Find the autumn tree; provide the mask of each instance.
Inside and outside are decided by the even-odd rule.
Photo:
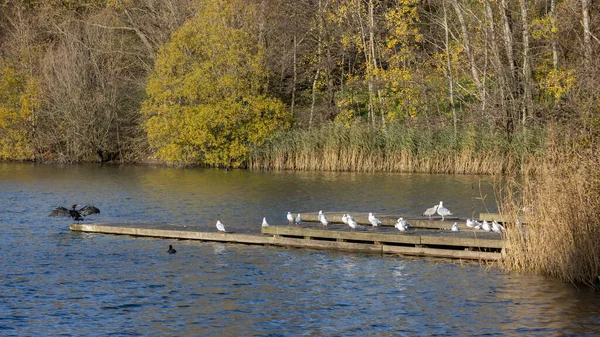
[[[157,160],[177,165],[202,164],[215,166],[238,167],[243,164],[250,146],[261,144],[276,131],[288,127],[289,115],[284,106],[279,100],[267,96],[268,77],[264,66],[264,47],[259,43],[261,38],[260,10],[256,5],[239,0],[218,1],[208,1],[202,4],[195,18],[189,20],[173,34],[171,41],[164,46],[157,57],[154,74],[150,77],[147,87],[148,98],[144,103],[142,111],[148,119],[146,123],[148,138]]]
[[[21,69],[15,69],[15,67],[9,64],[0,64],[0,159],[25,160],[33,159],[33,153],[30,144],[31,137],[30,133],[33,127],[34,115],[37,110],[39,103],[39,97],[38,84],[35,79]]]
[[[36,116],[39,111],[40,99],[40,81],[35,75],[35,61],[39,49],[35,42],[35,30],[30,27],[33,20],[20,6],[6,7],[0,16],[0,160],[30,160],[34,158],[34,152],[31,142],[35,126]]]

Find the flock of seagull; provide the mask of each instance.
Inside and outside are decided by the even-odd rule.
[[[466,219],[466,226],[475,230],[480,230],[488,232],[502,233],[505,232],[505,228],[495,220],[490,224],[485,220],[481,223],[476,220]],[[443,202],[441,200],[440,203],[435,205],[424,212],[422,216],[428,216],[430,220],[436,213],[442,217],[441,221],[445,220],[445,217],[453,214],[452,212],[443,206]],[[352,232],[353,231],[364,228],[357,223],[352,215],[348,214],[343,214],[342,219],[341,217],[342,222],[350,227]],[[288,212],[286,217],[289,225],[294,225],[298,227],[302,224],[302,218],[299,212],[295,218],[291,212]],[[399,217],[394,227],[400,231],[406,231],[410,226],[406,220],[401,217]],[[372,227],[370,228],[374,229],[381,225],[381,222],[371,211],[368,215],[368,220]],[[320,210],[317,217],[318,221],[326,228],[330,223],[325,214]],[[451,227],[451,231],[459,231],[458,223],[456,221]],[[265,227],[270,226],[265,218],[263,218],[262,226]]]

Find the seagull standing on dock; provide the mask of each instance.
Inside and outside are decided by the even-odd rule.
[[[486,221],[488,220],[484,220],[481,226],[482,229],[487,232],[491,232],[492,230],[488,222]]]
[[[436,214],[437,208],[438,210],[438,205],[434,205],[433,207],[427,209],[423,214],[423,216],[428,216],[430,221],[431,219],[432,221],[431,217]]]
[[[500,233],[504,232],[504,227],[497,222],[498,221],[493,220],[492,223],[492,231],[496,233]]]
[[[351,228],[351,231],[355,231],[355,230],[358,226],[357,222],[349,215],[348,216],[348,224]]]
[[[401,217],[397,220],[397,222],[401,222],[403,226],[407,229],[411,226],[407,223],[407,221]]]
[[[329,222],[325,215],[324,214],[320,217],[319,221],[320,219],[321,224],[327,228],[327,227],[329,223]]]
[[[381,221],[374,216],[372,212],[370,212],[368,218],[369,221],[372,225],[372,229],[374,229],[381,224]]]
[[[324,214],[322,210],[320,210],[318,214],[317,220],[320,221],[321,221],[321,218],[324,217]]]
[[[296,226],[300,227],[301,223],[302,223],[302,219],[300,213],[298,213],[297,218],[296,216],[294,223],[295,221]]]
[[[223,233],[226,232],[224,225],[218,220],[217,219],[216,228],[217,228],[219,232]]]
[[[263,217],[262,226],[263,227],[268,227],[269,225],[267,221],[266,222],[266,217]]]
[[[342,218],[341,219],[344,224],[348,224],[348,216],[347,214],[343,214]]]
[[[459,229],[456,221],[452,226],[451,231],[459,231]]]
[[[406,221],[402,218],[399,218],[397,221],[397,222],[394,227],[398,229],[400,231],[406,231],[407,229],[407,225]]]
[[[290,213],[292,212],[287,212],[287,216],[288,224],[291,225],[293,224],[294,220],[294,218],[292,214]]]
[[[467,219],[466,222],[466,226],[470,228],[473,228],[477,226],[478,225],[480,225],[480,223],[476,220]]]
[[[443,207],[443,203],[441,200],[437,208],[437,213],[442,216],[441,222],[442,221],[443,221],[445,216],[452,215],[452,214],[447,208]]]

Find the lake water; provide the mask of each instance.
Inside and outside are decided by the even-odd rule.
[[[0,163],[0,252],[0,336],[387,336],[440,335],[600,335],[600,298],[591,290],[531,275],[505,274],[493,267],[457,261],[226,244],[79,233],[69,232],[70,219],[46,217],[53,207],[92,203],[103,211],[84,222],[136,221],[194,226],[199,229],[216,231],[214,224],[219,218],[228,228],[240,232],[259,232],[263,215],[274,225],[286,223],[286,211],[351,211],[355,214],[370,212],[417,215],[440,200],[458,216],[466,218],[483,211],[496,212],[491,177],[441,175],[296,172],[262,172],[99,165],[64,166]],[[177,254],[166,254],[169,243],[177,249]]]

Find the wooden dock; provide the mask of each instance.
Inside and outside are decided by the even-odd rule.
[[[274,226],[262,227],[262,234],[229,233],[207,232],[181,226],[140,223],[114,223],[80,224],[76,223],[69,227],[73,231],[177,239],[263,245],[331,250],[337,250],[386,254],[395,254],[476,260],[498,260],[502,257],[503,241],[497,234],[468,231],[453,232],[449,231],[415,229],[404,232],[389,229],[381,232],[366,230],[354,232],[343,230],[333,230],[306,228],[300,228],[293,226]]]

